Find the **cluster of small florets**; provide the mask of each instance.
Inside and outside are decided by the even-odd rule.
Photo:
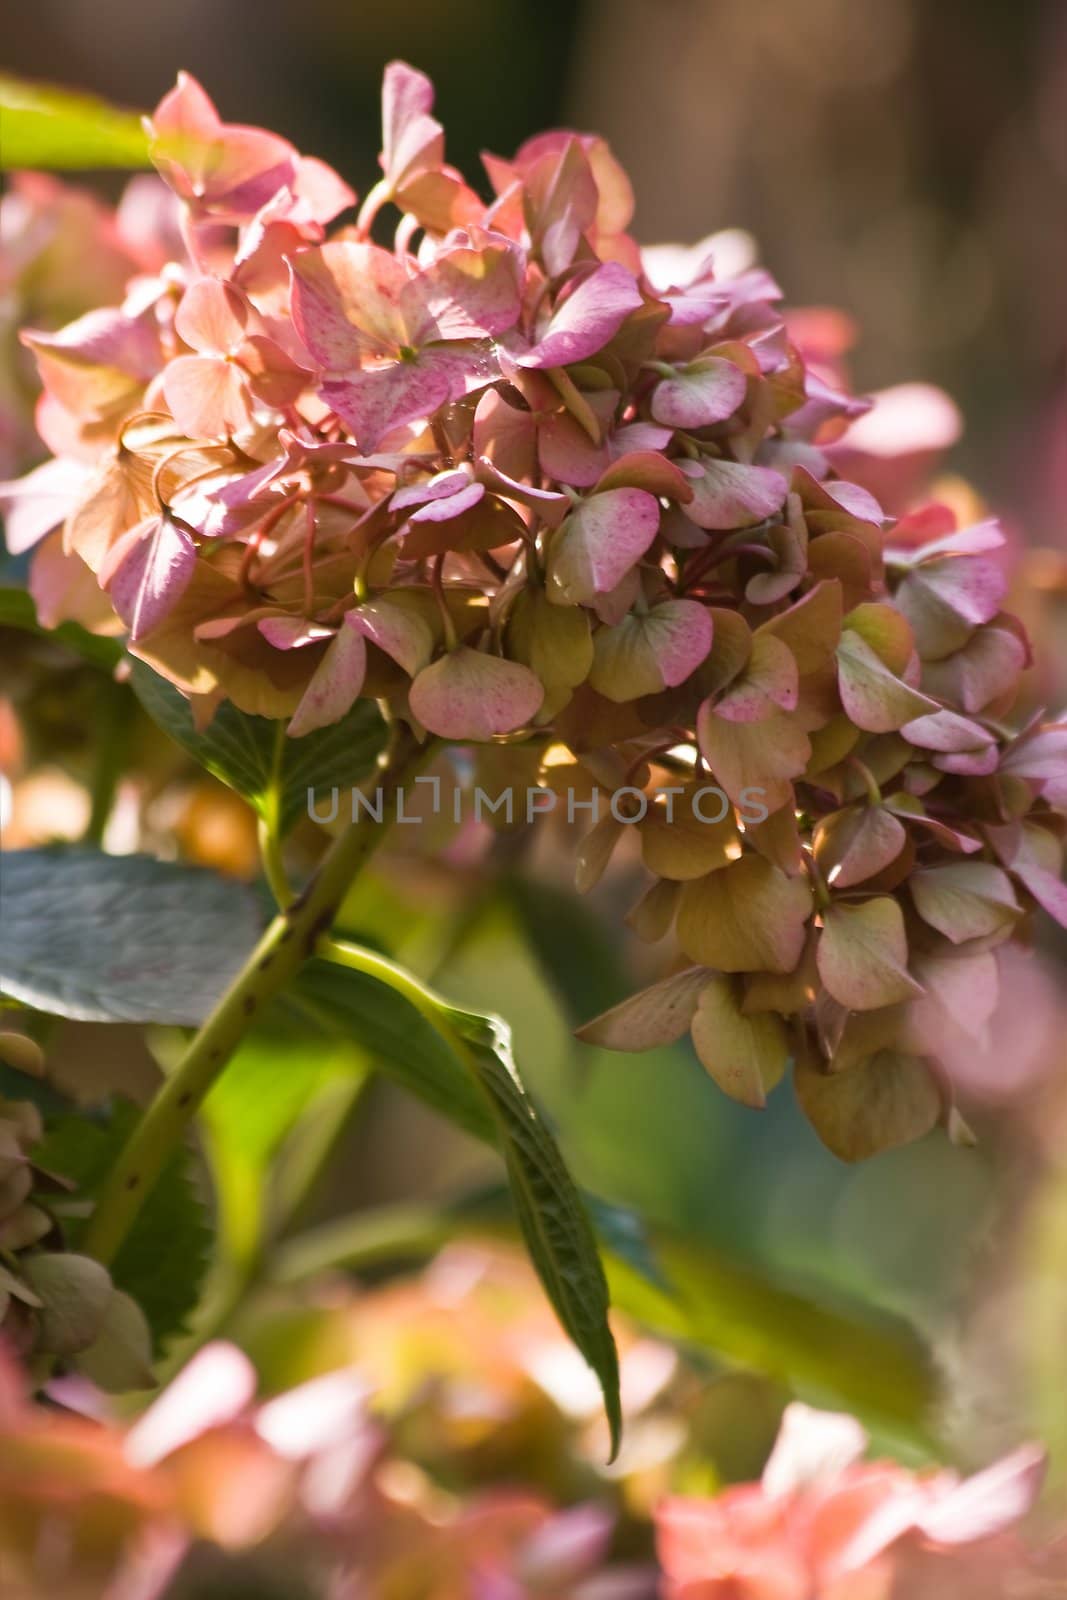
[[[34,1102],[0,1097],[0,1345],[26,1359],[32,1356],[60,1356],[77,1364],[84,1353],[91,1350],[112,1314],[126,1315],[126,1296],[118,1296],[104,1267],[64,1250],[59,1215],[71,1184],[36,1165],[36,1151],[44,1132],[41,1115]],[[39,1076],[44,1064],[39,1047],[24,1034],[0,1031],[0,1066]],[[130,1312],[141,1332],[141,1314],[131,1307]],[[92,1353],[84,1370],[91,1370]]]
[[[511,162],[487,156],[488,203],[448,165],[427,79],[400,63],[385,72],[383,174],[361,203],[338,175],[269,132],[224,124],[198,84],[183,76],[150,120],[153,160],[173,194],[174,260],[133,280],[121,308],[92,312],[55,335],[26,334],[44,383],[39,429],[57,459],[36,473],[40,532],[63,520],[63,547],[33,579],[51,617],[90,568],[139,655],[181,687],[204,720],[221,700],[286,723],[294,739],[343,718],[361,696],[444,741],[564,744],[605,780],[662,790],[638,825],[653,883],[634,920],[648,937],[674,931],[690,966],[589,1028],[590,1038],[632,1050],[691,1031],[703,1063],[729,1093],[758,1104],[792,1059],[801,1102],[831,1147],[849,1157],[916,1135],[951,1114],[951,1090],[932,1064],[939,1032],[981,1032],[996,998],[996,948],[1038,903],[1064,919],[1060,807],[1067,803],[1067,726],[1004,726],[1029,649],[1022,627],[1000,609],[1005,587],[994,524],[960,527],[940,508],[891,520],[867,490],[834,475],[833,444],[864,407],[798,349],[767,273],[729,259],[728,241],[641,252],[627,231],[634,206],[627,177],[600,138],[557,131],[529,141]],[[609,816],[583,853],[587,880],[605,863],[621,823]],[[728,798],[724,816],[710,824],[698,791],[713,784]],[[375,243],[389,205],[400,215],[391,242]]]

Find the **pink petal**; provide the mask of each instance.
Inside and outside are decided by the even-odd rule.
[[[242,296],[229,284],[215,278],[205,277],[195,281],[185,292],[175,315],[175,327],[182,340],[199,354],[231,354],[243,336],[248,316],[247,306]]]
[[[964,712],[978,713],[993,701],[1014,689],[1027,662],[1028,650],[1022,638],[1007,628],[987,626],[976,631],[961,650],[941,661],[924,663],[922,681],[925,691],[960,705]]]
[[[815,1487],[826,1487],[864,1456],[868,1441],[863,1427],[849,1415],[816,1411],[795,1401],[784,1412],[775,1445],[764,1469],[761,1482],[766,1493],[772,1497],[789,1497]]]
[[[885,514],[880,504],[871,493],[860,485],[844,480],[831,479],[823,485],[827,492],[835,502],[852,515],[880,526],[886,521]]]
[[[1067,723],[1051,723],[1010,746],[1001,763],[1002,770],[1016,775],[1034,784],[1051,805],[1059,809],[1067,807]]]
[[[4,530],[8,552],[12,555],[20,555],[34,546],[52,529],[60,524],[74,508],[91,472],[86,464],[65,458],[48,460],[20,479],[0,483],[0,507],[4,512]]]
[[[208,356],[177,357],[167,365],[163,379],[163,394],[179,428],[191,438],[223,438],[248,427],[251,414],[243,375],[240,369],[224,357]]]
[[[537,432],[538,457],[543,474],[552,480],[580,488],[588,488],[596,484],[609,460],[606,445],[595,445],[576,418],[567,412],[553,414],[542,422]]]
[[[19,337],[35,354],[45,387],[66,409],[85,415],[110,407],[119,398],[125,398],[134,382],[146,382],[158,372],[161,362],[158,329],[153,315],[130,316],[117,309],[103,309],[89,312],[52,335],[26,329]]]
[[[501,470],[490,461],[483,458],[478,464],[479,477],[499,491],[503,497],[532,507],[547,526],[555,527],[564,519],[571,507],[571,500],[567,495],[554,491],[535,488],[518,480]]]
[[[525,180],[526,201],[535,219],[534,236],[548,277],[556,277],[571,265],[583,234],[595,222],[598,200],[597,186],[588,160],[577,136],[566,136],[561,146],[544,150],[527,170]]]
[[[233,1344],[214,1342],[203,1347],[131,1427],[125,1437],[124,1456],[133,1466],[151,1467],[202,1434],[234,1420],[252,1402],[258,1384],[255,1370],[246,1356]]]
[[[629,453],[659,452],[665,450],[671,440],[672,432],[670,428],[660,427],[648,422],[637,421],[623,426],[615,431],[608,440],[608,447],[613,459],[618,459]]]
[[[289,737],[297,738],[338,721],[350,710],[361,690],[366,669],[366,645],[361,633],[347,615],[316,669],[286,730]]]
[[[393,254],[374,245],[341,240],[297,253],[290,262],[292,276],[291,309],[298,334],[314,358],[328,372],[347,372],[368,357],[394,355],[407,340],[399,310],[401,296],[410,276]]]
[[[356,203],[356,194],[328,164],[314,157],[299,157],[293,188],[294,192],[310,219],[321,224],[329,223],[342,211]]]
[[[747,380],[743,372],[731,362],[719,357],[706,357],[685,368],[678,368],[674,377],[661,381],[653,392],[651,408],[654,419],[673,428],[694,429],[705,427],[728,418],[744,400],[747,389]]]
[[[1003,531],[997,519],[989,519],[957,530],[953,525],[950,531],[938,537],[927,540],[913,549],[908,548],[902,552],[893,551],[894,557],[906,560],[908,565],[915,565],[939,555],[976,555],[990,553],[1003,547],[1006,541]],[[893,535],[888,542],[892,548]]]
[[[603,265],[582,281],[578,287],[553,313],[544,335],[532,349],[516,358],[520,367],[543,368],[566,365],[584,360],[601,350],[610,340],[630,313],[640,308],[643,302],[635,280],[630,272],[617,263],[610,262]]]
[[[593,495],[576,508],[556,533],[549,554],[549,569],[553,581],[570,603],[588,603],[594,595],[610,593],[653,543],[658,529],[660,508],[654,496],[639,488],[619,488]]]
[[[409,698],[412,712],[427,729],[452,741],[484,741],[524,726],[540,710],[545,690],[535,675],[523,665],[461,646],[420,672],[413,682]]]
[[[241,342],[237,354],[238,363],[245,374],[250,391],[267,406],[279,408],[292,404],[309,384],[312,376],[306,369],[297,365],[283,348],[272,339],[264,335],[252,334]]]
[[[433,635],[428,625],[419,614],[387,600],[377,600],[361,605],[349,614],[349,620],[360,632],[412,676],[421,671],[429,662],[433,649]]]
[[[403,423],[431,416],[438,407],[464,391],[453,363],[433,352],[422,352],[416,361],[407,361],[355,373],[346,379],[323,383],[320,392],[323,400],[353,432],[363,450],[373,450],[381,438]]]
[[[473,447],[475,458],[489,463],[513,482],[531,479],[535,477],[537,422],[532,412],[510,405],[495,389],[489,388],[480,396],[475,413],[473,432]]]
[[[288,1460],[304,1460],[333,1446],[349,1442],[357,1436],[366,1419],[370,1385],[355,1370],[342,1368],[306,1381],[266,1402],[256,1411],[255,1430],[275,1453]]]
[[[987,1539],[1021,1521],[1034,1505],[1046,1473],[1048,1456],[1041,1446],[1030,1444],[1022,1447],[984,1471],[945,1492],[935,1494],[930,1505],[917,1520],[920,1531],[929,1539],[940,1545],[959,1545]]]
[[[110,602],[99,586],[95,575],[78,555],[64,551],[62,534],[56,529],[33,552],[27,583],[28,590],[34,602],[39,624],[46,629],[58,627],[64,621],[74,621],[93,632],[108,635],[115,633],[119,626]]]
[[[381,158],[382,168],[394,188],[417,170],[438,164],[443,158],[444,139],[442,127],[430,114],[434,98],[432,83],[427,76],[401,61],[393,61],[385,68],[382,96],[383,146]]]
[[[443,498],[431,499],[410,517],[410,523],[440,522],[452,519],[473,507],[483,498],[485,491],[484,485],[479,482],[472,482],[451,495]]]
[[[1057,875],[1035,863],[1023,861],[1011,865],[1012,873],[1039,905],[1063,927],[1067,928],[1067,885]]]
[[[931,385],[922,383],[905,383],[879,392],[871,396],[873,404],[866,414],[851,425],[841,441],[841,448],[879,457],[890,458],[919,451],[941,451],[956,443],[962,430],[962,420],[958,408],[945,392]]]
[[[944,710],[906,722],[899,730],[909,742],[922,748],[950,754],[983,750],[996,743],[994,736],[978,724],[955,713]]]
[[[784,478],[772,469],[724,460],[704,460],[700,474],[692,473],[693,500],[686,508],[685,515],[699,527],[709,530],[726,530],[746,526],[764,520],[779,511],[785,500],[788,487]]]
[[[668,498],[684,504],[692,501],[693,491],[691,481],[678,465],[655,450],[645,449],[621,454],[604,472],[597,484],[598,491],[624,487],[641,488],[658,497]]]
[[[152,114],[152,127],[157,136],[187,141],[191,144],[206,144],[218,136],[222,125],[214,104],[198,81],[187,72],[178,72],[176,87],[167,93]]]
[[[287,141],[263,129],[221,123],[212,102],[195,80],[182,72],[177,87],[166,96],[153,115],[151,156],[162,176],[180,196],[205,211],[230,219],[251,218],[283,188],[293,185],[298,154]]]
[[[952,753],[939,753],[932,758],[932,765],[939,770],[964,776],[989,776],[998,769],[999,753],[995,744],[981,750]]]
[[[147,519],[127,534],[112,548],[99,575],[101,585],[110,595],[115,609],[129,628],[131,641],[137,642],[164,620],[181,598],[192,578],[197,562],[196,546],[188,532],[167,515]]]
[[[502,334],[514,327],[520,312],[519,260],[508,241],[506,245],[488,245],[483,248],[452,248],[439,255],[427,271],[409,282],[402,297],[403,314],[414,346],[432,339],[460,339]],[[480,238],[487,240],[494,236],[481,233]]]
[[[470,486],[472,480],[469,473],[464,467],[447,469],[419,482],[409,484],[394,491],[390,503],[392,510],[397,511],[423,506],[430,502],[453,496]]]
[[[666,687],[674,687],[685,681],[707,657],[712,643],[713,623],[710,611],[698,602],[684,599],[665,602],[652,608],[647,617],[649,638]]]
[[[262,619],[257,623],[258,631],[274,648],[286,651],[334,637],[334,630],[310,623],[306,618],[286,615],[274,615]]]

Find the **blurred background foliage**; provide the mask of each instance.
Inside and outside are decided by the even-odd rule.
[[[751,229],[793,303],[840,306],[862,329],[852,368],[859,389],[915,378],[943,384],[962,406],[968,428],[950,463],[1028,540],[1063,554],[1067,537],[1067,299],[1062,276],[1067,247],[1067,13],[1057,0],[803,0],[448,0],[408,0],[402,8],[321,0],[35,1],[5,21],[4,70],[150,106],[184,66],[200,78],[228,118],[274,127],[366,189],[375,169],[381,64],[400,54],[434,77],[453,161],[473,177],[480,148],[508,154],[533,131],[562,121],[603,131],[635,178],[639,239],[694,239],[727,224]],[[525,1077],[551,1114],[582,1187],[664,1229],[664,1269],[697,1312],[670,1325],[654,1287],[631,1267],[616,1266],[618,1294],[666,1332],[765,1374],[765,1397],[741,1397],[719,1431],[723,1475],[750,1475],[774,1429],[782,1383],[865,1412],[891,1441],[896,1399],[928,1381],[906,1335],[883,1361],[885,1318],[907,1318],[931,1344],[949,1403],[936,1428],[962,1457],[982,1458],[1030,1430],[1067,1450],[1062,1404],[1067,1322],[1062,1266],[1067,1225],[1062,1013],[1046,1007],[1032,1029],[1009,1017],[996,1059],[1016,1091],[1009,1104],[989,1082],[977,1150],[954,1149],[939,1134],[853,1171],[833,1161],[783,1092],[757,1117],[721,1097],[685,1045],[630,1058],[577,1045],[571,1027],[623,995],[657,958],[617,934],[639,877],[626,863],[585,903],[567,886],[577,833],[549,824],[529,849],[506,832],[490,842],[419,829],[419,841],[369,874],[344,913],[349,930],[414,967],[457,1003],[493,1008],[511,1021]],[[247,878],[256,873],[255,827],[242,802],[188,763],[104,676],[49,642],[5,633],[21,716],[0,723],[0,747],[16,780],[7,832],[12,845],[83,834],[93,813],[90,737],[109,727],[130,755],[104,842],[174,852]],[[496,1180],[486,1154],[381,1079],[354,1091],[350,1060],[336,1080],[358,1105],[324,1185],[302,1194],[299,1148],[287,1152],[295,1215],[309,1226],[373,1208],[434,1203]],[[283,1107],[311,1090],[292,1070],[293,1043],[277,1033],[252,1036],[219,1096],[248,1085],[265,1118],[218,1158],[232,1266],[254,1256],[263,1156],[282,1143]],[[140,1096],[156,1068],[133,1032],[69,1023],[52,1043],[81,1096],[117,1083]],[[283,1293],[276,1320],[245,1330],[277,1388],[308,1374]],[[315,1084],[329,1083],[332,1061],[315,1057]],[[209,1111],[212,1129],[226,1124],[221,1097]],[[114,197],[121,180],[101,175],[96,187]]]

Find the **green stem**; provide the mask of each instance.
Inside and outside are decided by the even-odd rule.
[[[869,767],[857,755],[851,754],[846,759],[848,764],[856,771],[863,781],[867,796],[868,806],[875,807],[882,805],[882,795],[878,784]]]
[[[179,1063],[141,1119],[109,1175],[86,1234],[85,1251],[106,1264],[114,1259],[146,1197],[203,1099],[235,1051],[246,1031],[318,948],[351,883],[387,831],[366,814],[333,842],[311,882],[296,900],[274,917],[240,972],[190,1044]],[[406,735],[380,773],[384,804],[390,803],[412,775],[423,754]]]
[[[289,905],[293,898],[281,846],[281,832],[280,821],[282,788],[281,775],[285,749],[286,736],[284,723],[279,721],[276,729],[270,782],[268,787],[266,815],[260,816],[257,826],[258,841],[264,874],[279,909]]]
[[[459,1058],[476,1071],[473,1055],[467,1043],[446,1019],[440,998],[428,987],[397,963],[373,951],[334,938],[325,938],[318,952],[326,960],[375,978],[403,996],[424,1018]]]

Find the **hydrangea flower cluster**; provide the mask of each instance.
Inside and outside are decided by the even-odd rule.
[[[161,270],[133,278],[121,307],[91,312],[56,334],[26,332],[44,384],[38,427],[56,458],[9,493],[38,534],[63,523],[63,547],[33,577],[38,600],[53,618],[89,568],[138,654],[183,690],[204,722],[224,697],[246,712],[284,720],[293,739],[342,719],[362,696],[442,740],[568,748],[615,801],[582,849],[581,878],[594,882],[626,826],[636,826],[652,884],[633,921],[651,939],[674,931],[688,965],[585,1030],[601,1044],[637,1050],[691,1032],[701,1061],[727,1093],[758,1106],[792,1060],[801,1104],[830,1148],[850,1159],[922,1134],[940,1119],[962,1130],[936,1051],[946,1031],[980,1034],[996,1001],[997,951],[1040,905],[1067,923],[1060,873],[1067,788],[1067,724],[1005,724],[1030,652],[1023,627],[1000,608],[1006,585],[994,523],[963,527],[937,505],[890,519],[868,490],[835,475],[835,443],[866,407],[843,389],[831,360],[805,359],[767,272],[731,263],[727,241],[641,251],[630,235],[631,185],[602,139],[561,131],[535,137],[511,161],[487,156],[488,202],[448,164],[427,78],[397,62],[384,75],[382,174],[349,222],[336,222],[357,200],[338,175],[270,132],[223,123],[202,88],[184,75],[150,119],[153,158],[175,201],[159,222],[182,246]],[[400,215],[390,243],[376,242],[387,204]]]

